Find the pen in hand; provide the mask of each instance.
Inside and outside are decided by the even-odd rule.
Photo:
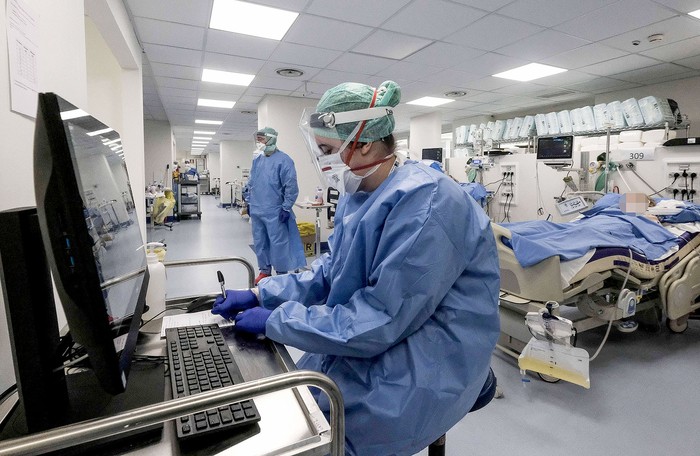
[[[217,275],[219,283],[220,283],[222,295],[225,300],[226,298],[226,292],[224,278],[222,273],[220,272],[222,271],[217,271]]]

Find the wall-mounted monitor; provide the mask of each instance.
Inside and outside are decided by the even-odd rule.
[[[570,166],[573,162],[573,136],[558,136],[538,137],[537,141],[536,156],[537,160],[542,162],[550,166]]]

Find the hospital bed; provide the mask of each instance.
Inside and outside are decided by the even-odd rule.
[[[682,223],[665,222],[661,224],[670,234],[670,241],[662,245],[671,247],[660,256],[652,258],[628,246],[604,245],[591,249],[579,257],[563,259],[557,254],[527,266],[522,266],[513,247],[515,224],[510,224],[510,229],[492,222],[492,227],[496,238],[501,274],[500,314],[502,335],[498,344],[520,352],[531,336],[524,322],[524,314],[541,309],[547,301],[558,301],[560,315],[572,321],[578,333],[630,316],[626,303],[619,300],[635,296],[637,303],[633,312],[641,323],[658,327],[662,315],[666,316],[667,325],[673,332],[682,332],[688,327],[688,318],[700,305],[700,221]],[[547,242],[541,238],[536,242]],[[589,220],[595,221],[593,214]]]

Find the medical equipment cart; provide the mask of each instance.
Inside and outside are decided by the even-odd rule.
[[[195,215],[201,220],[200,198],[199,191],[199,180],[197,176],[186,174],[180,176],[177,192],[177,219],[179,220],[183,217],[187,217]]]

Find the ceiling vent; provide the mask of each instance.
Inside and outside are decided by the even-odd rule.
[[[566,89],[562,89],[562,90],[554,92],[551,92],[543,94],[537,96],[538,98],[549,99],[577,93],[576,91]]]

